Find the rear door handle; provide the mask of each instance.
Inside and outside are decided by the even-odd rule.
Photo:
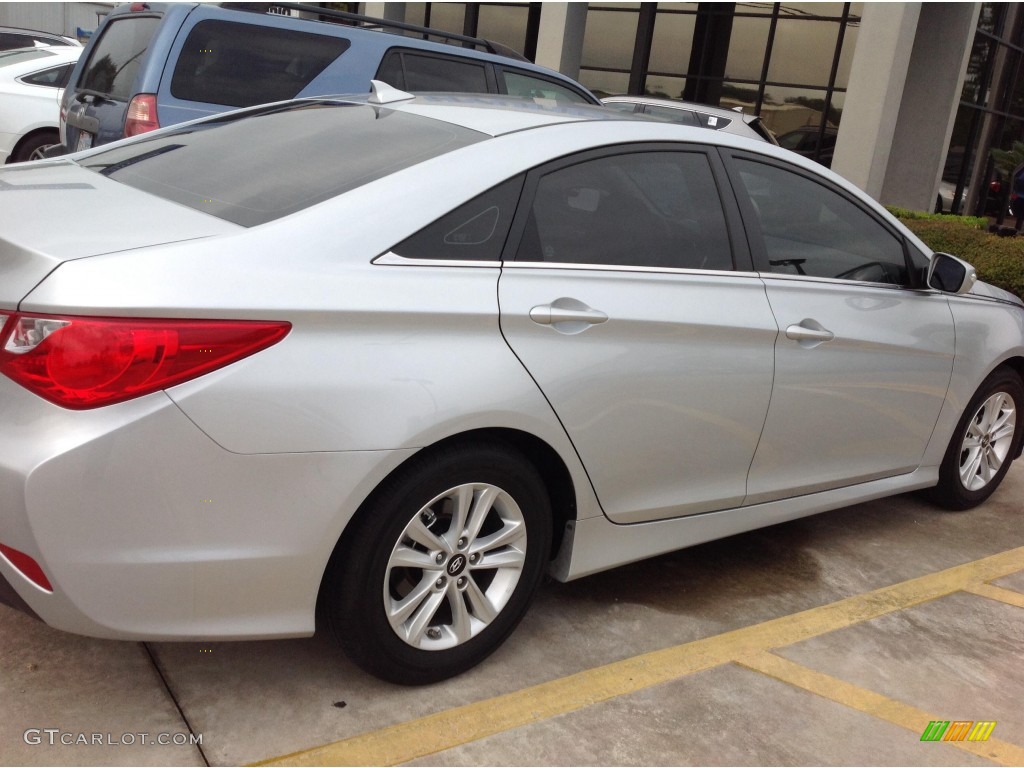
[[[588,308],[582,309],[561,307],[553,304],[534,306],[529,313],[530,318],[536,323],[543,325],[554,325],[562,323],[584,323],[592,325],[606,322],[608,318],[606,314],[598,310]]]
[[[835,338],[834,333],[826,329],[819,323],[812,319],[806,319],[797,324],[790,325],[786,330],[786,337],[792,340],[802,342],[814,342],[821,343],[831,341]]]

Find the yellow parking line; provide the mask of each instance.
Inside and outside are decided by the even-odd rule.
[[[332,743],[257,763],[263,765],[395,765],[582,708],[767,650],[785,646],[891,613],[1024,569],[1024,546],[972,562],[777,619],[673,647],[658,650],[483,701],[437,713]]]
[[[931,721],[943,719],[912,706],[798,664],[765,651],[737,660],[739,665],[810,692],[850,708],[855,709],[907,729],[920,736]],[[941,742],[1006,766],[1024,766],[1024,748],[995,738],[982,742],[958,741]],[[934,748],[932,743],[924,743],[922,749]],[[939,761],[946,761],[940,754]]]
[[[965,587],[963,591],[969,592],[984,597],[1019,607],[1024,608],[1024,593],[1018,592],[986,583],[982,583]]]

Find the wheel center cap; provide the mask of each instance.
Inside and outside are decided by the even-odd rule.
[[[454,577],[458,576],[465,568],[467,563],[467,559],[465,555],[461,554],[455,554],[449,561],[446,567],[446,571],[449,576]]]

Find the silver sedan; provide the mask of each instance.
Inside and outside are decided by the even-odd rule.
[[[354,660],[374,674],[400,683],[427,683],[478,664],[514,630],[545,572],[565,581],[686,546],[870,499],[920,489],[952,510],[973,507],[994,492],[1022,446],[1017,416],[1024,401],[1024,306],[1014,296],[977,282],[969,265],[928,249],[873,201],[833,173],[764,142],[586,108],[480,96],[411,96],[378,84],[369,97],[293,101],[231,113],[0,173],[0,594],[60,629],[108,638],[205,639],[292,637],[313,634],[319,616]]]

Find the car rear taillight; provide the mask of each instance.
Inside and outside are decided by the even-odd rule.
[[[7,317],[0,339],[0,372],[34,393],[62,407],[79,410],[99,407],[138,397],[199,377],[275,344],[287,334],[291,326],[284,322],[107,318],[13,314]]]
[[[138,94],[132,98],[127,108],[124,133],[125,137],[129,137],[155,130],[160,127],[158,119],[156,97],[152,94]]]

